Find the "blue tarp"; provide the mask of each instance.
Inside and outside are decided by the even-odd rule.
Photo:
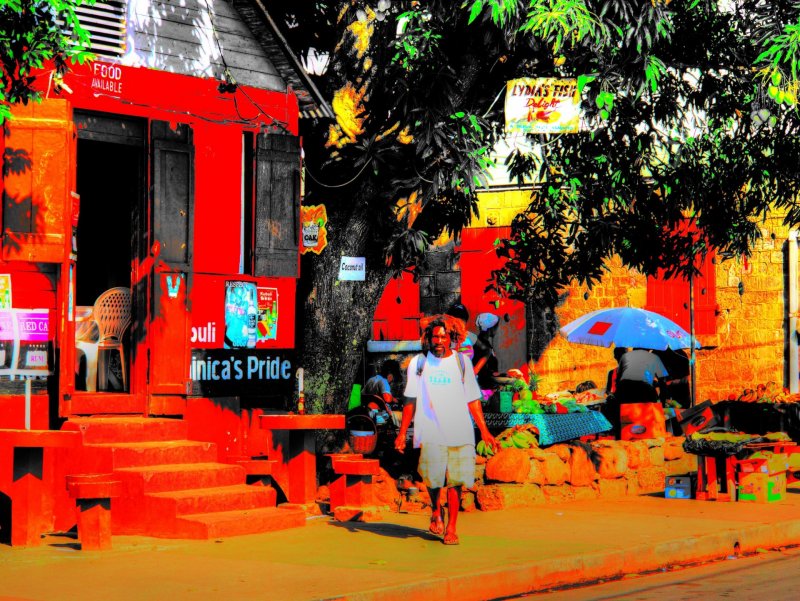
[[[575,439],[582,436],[600,433],[611,430],[612,426],[603,414],[597,411],[589,411],[584,413],[556,414],[486,413],[485,418],[488,427],[493,430],[503,429],[517,425],[532,424],[539,429],[539,446],[544,446]]]

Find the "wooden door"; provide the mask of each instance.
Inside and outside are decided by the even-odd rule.
[[[150,280],[151,299],[149,320],[147,325],[149,346],[149,399],[148,412],[152,414],[181,414],[191,385],[188,375],[190,362],[190,322],[188,308],[188,289],[191,283],[193,236],[194,192],[194,151],[191,126],[155,121],[151,125],[152,240],[155,258],[155,264]]]

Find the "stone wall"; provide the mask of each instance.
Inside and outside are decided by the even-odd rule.
[[[696,457],[682,451],[683,437],[671,437],[666,439],[653,439],[634,441],[601,440],[583,444],[561,444],[543,449],[504,449],[478,467],[479,482],[474,489],[475,503],[480,510],[494,510],[542,503],[617,497],[664,492],[666,476],[686,474],[697,469]]]
[[[504,449],[488,460],[479,457],[476,467],[476,482],[473,488],[463,493],[462,509],[466,511],[479,510],[489,511],[530,505],[600,498],[612,498],[653,493],[663,493],[666,476],[687,474],[697,470],[696,456],[683,452],[683,436],[634,441],[598,440],[591,443],[570,443],[554,445],[544,449]],[[377,502],[395,511],[430,511],[430,499],[421,483],[414,484],[420,489],[419,494],[409,498],[400,493],[396,482],[383,469],[376,481]]]

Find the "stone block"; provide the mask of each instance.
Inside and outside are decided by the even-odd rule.
[[[600,479],[597,484],[598,484],[599,496],[602,498],[618,498],[626,496],[628,491],[628,482],[623,478],[619,478],[617,479]]]
[[[548,450],[553,453],[554,453],[565,463],[569,461],[571,454],[571,446],[564,444],[557,444],[552,446]]]
[[[598,474],[601,479],[616,479],[622,477],[628,469],[628,454],[624,449],[617,445],[613,446],[596,446],[594,450],[599,459],[598,470]]]
[[[528,483],[524,484],[492,484],[477,487],[476,494],[477,503],[480,509],[485,511],[498,510],[506,508],[531,506],[543,503],[545,499],[540,486],[533,484]]]
[[[638,470],[638,475],[639,493],[643,494],[663,491],[665,486],[666,470],[663,466],[648,466]]]
[[[472,512],[477,511],[476,497],[476,493],[470,490],[466,490],[462,492],[461,503],[461,511],[466,512]]]
[[[571,450],[571,455],[568,463],[570,472],[568,480],[573,486],[580,487],[589,486],[597,479],[598,475],[594,467],[585,450],[578,446],[573,446]]]
[[[640,490],[638,479],[638,472],[630,470],[624,475],[624,480],[626,483],[627,495],[631,496],[635,496],[639,494]]]
[[[663,447],[664,451],[664,460],[669,461],[680,459],[685,455],[685,451],[683,449],[683,438],[674,437],[674,438],[667,439]]]
[[[565,485],[551,486],[551,485],[540,487],[546,501],[549,503],[561,503],[575,500],[575,490],[571,485],[563,484]]]
[[[663,466],[665,462],[664,454],[664,450],[663,446],[655,446],[649,448],[649,457],[651,465],[658,466]]]
[[[334,509],[333,514],[334,519],[341,522],[355,521],[358,522],[375,522],[383,520],[382,512],[389,508],[380,506],[361,506],[357,507],[349,506],[340,506]]]
[[[528,453],[521,449],[512,448],[500,449],[497,454],[490,458],[485,467],[485,474],[487,481],[503,482],[510,483],[523,483],[527,481],[531,462]]]
[[[665,462],[664,466],[668,475],[681,475],[697,471],[697,456],[690,454],[685,454],[682,458],[675,460]]]
[[[532,459],[530,462],[530,470],[528,476],[528,481],[536,484],[545,485],[560,485],[565,483],[569,477],[570,473],[569,466],[554,453],[543,453],[540,459]]]
[[[599,489],[593,482],[593,486],[573,486],[573,490],[574,500],[578,501],[591,500],[596,500],[599,496]]]
[[[628,454],[628,463],[629,469],[635,470],[649,465],[650,461],[649,450],[647,444],[644,440],[640,440],[636,441],[632,441],[625,447]]]

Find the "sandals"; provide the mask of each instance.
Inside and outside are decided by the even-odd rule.
[[[429,532],[435,535],[442,535],[444,531],[444,525],[441,515],[432,515],[430,519]]]
[[[459,545],[459,539],[456,533],[452,533],[448,532],[443,536],[442,543],[446,545]]]

